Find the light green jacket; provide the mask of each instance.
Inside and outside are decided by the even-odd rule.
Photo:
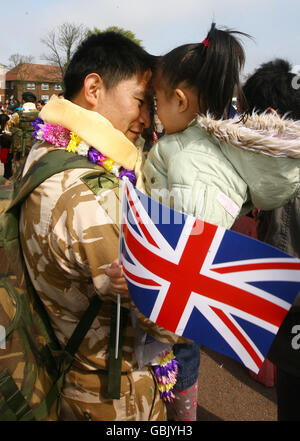
[[[234,120],[215,121],[209,117],[198,117],[184,131],[162,137],[151,149],[144,166],[144,171],[146,191],[155,199],[180,211],[193,215],[213,224],[230,228],[238,216],[249,210],[253,206],[266,210],[271,210],[286,204],[289,199],[299,192],[300,172],[300,148],[300,128],[299,124],[270,115],[253,115],[245,122]]]

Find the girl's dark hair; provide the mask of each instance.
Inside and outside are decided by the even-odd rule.
[[[109,88],[116,86],[121,80],[127,79],[138,73],[143,73],[148,69],[153,67],[157,57],[151,55],[145,51],[142,47],[118,32],[110,31],[109,32],[95,33],[86,38],[77,49],[70,62],[67,68],[64,78],[65,91],[64,95],[66,99],[71,99],[80,91],[83,86],[85,77],[91,73],[98,73],[101,77],[106,87]]]
[[[220,30],[216,28],[215,23],[212,23],[211,28],[206,37],[204,43],[190,44],[183,45],[173,50],[167,54],[161,57],[157,66],[157,73],[162,79],[172,90],[182,83],[196,91],[198,98],[200,113],[205,113],[209,112],[213,117],[218,118],[227,117],[232,98],[235,92],[236,92],[240,100],[243,100],[240,82],[240,73],[245,61],[245,55],[243,47],[235,35],[251,37],[241,32],[230,30]]]

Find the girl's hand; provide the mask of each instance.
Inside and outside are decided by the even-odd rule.
[[[122,266],[117,263],[118,262],[113,262],[110,266],[106,268],[105,272],[108,277],[110,278],[110,282],[111,290],[117,293],[122,294],[128,294],[128,288],[126,280],[123,274]]]

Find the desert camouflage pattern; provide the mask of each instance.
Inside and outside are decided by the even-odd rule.
[[[160,400],[156,382],[149,366],[138,369],[134,346],[135,330],[130,319],[124,330],[124,335],[120,400],[109,399],[107,395],[107,375],[111,309],[118,296],[109,290],[109,280],[105,273],[105,268],[118,258],[119,213],[115,208],[119,203],[119,187],[108,191],[96,192],[92,185],[86,185],[87,181],[95,182],[95,172],[88,169],[74,169],[59,173],[49,178],[33,191],[22,206],[20,222],[20,235],[24,256],[32,282],[47,310],[54,330],[61,344],[65,345],[83,313],[87,308],[90,300],[96,292],[103,301],[100,311],[77,352],[72,368],[66,376],[61,403],[61,420],[166,420],[164,403]],[[178,343],[184,340],[152,323],[136,310],[129,295],[121,295],[121,305],[135,311],[141,326],[153,337],[161,342]],[[24,172],[44,155],[55,148],[47,143],[40,143],[33,147],[26,161]]]
[[[6,212],[14,193],[14,184],[10,181],[4,180],[0,186],[0,278],[0,404],[0,421],[35,420],[35,416],[32,412],[43,400],[53,384],[53,380],[47,372],[41,360],[44,350],[48,343],[47,333],[43,333],[39,327],[39,317],[33,307],[34,300],[32,287],[27,282],[18,235],[18,218],[16,211]],[[56,414],[54,407],[47,412],[47,420],[56,420]]]

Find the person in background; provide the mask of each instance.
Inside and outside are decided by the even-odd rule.
[[[22,97],[22,112],[36,112],[37,110],[36,106],[35,104],[37,100],[35,95],[33,93],[29,92],[23,92]]]
[[[37,100],[35,104],[38,111],[41,111],[45,104],[46,104],[44,100]]]
[[[4,175],[3,173],[4,178],[9,179],[11,175],[11,166],[10,153],[9,153],[11,141],[11,136],[6,130],[7,124],[9,120],[9,116],[8,115],[3,113],[4,114],[0,114],[0,160],[3,165],[4,163]]]
[[[34,128],[32,124],[38,116],[38,111],[35,104],[36,102],[36,96],[30,92],[23,92],[22,97],[22,108],[19,112],[15,111],[11,116],[8,129],[12,135],[11,151],[13,156],[12,161],[12,171],[13,175],[17,176],[21,173],[27,156],[34,142],[32,135]]]
[[[261,65],[247,80],[242,88],[246,99],[245,105],[240,110],[250,115],[254,112],[259,114],[263,113],[271,115],[275,119],[280,116],[288,120],[300,121],[300,89],[293,88],[293,81],[297,76],[291,72],[292,67],[288,61],[283,59],[275,59]],[[300,258],[300,195],[296,196],[282,207],[271,211],[260,210],[258,217],[257,235],[258,239],[276,247],[291,255]],[[278,421],[300,421],[300,373],[286,360],[282,359],[277,361],[277,373]],[[295,325],[300,325],[300,313],[294,320]]]

